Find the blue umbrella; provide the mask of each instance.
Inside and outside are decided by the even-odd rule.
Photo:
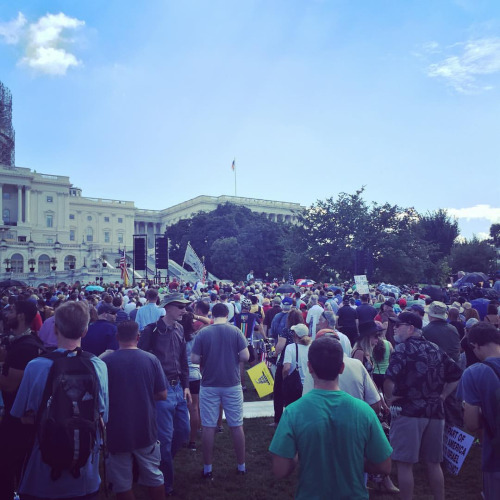
[[[85,288],[85,290],[90,291],[94,291],[103,292],[105,289],[103,287],[96,285],[90,285]]]

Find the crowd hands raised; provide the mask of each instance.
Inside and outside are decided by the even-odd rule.
[[[444,499],[443,438],[445,423],[479,433],[483,449],[483,497],[495,499],[500,487],[500,453],[497,446],[500,357],[499,305],[500,279],[486,287],[494,290],[487,300],[481,292],[463,294],[464,290],[440,290],[439,297],[426,295],[417,286],[396,288],[381,284],[360,295],[353,283],[316,285],[279,294],[278,283],[256,282],[250,272],[245,283],[183,283],[176,280],[161,286],[148,281],[126,289],[119,283],[110,284],[100,293],[79,284],[47,287],[14,287],[3,291],[0,346],[2,406],[0,429],[0,498],[13,498],[16,490],[22,499],[51,498],[97,498],[101,482],[98,455],[103,442],[102,422],[107,425],[106,481],[118,498],[133,498],[132,461],[138,465],[140,483],[147,486],[152,499],[174,495],[174,456],[183,445],[196,451],[200,425],[202,429],[203,470],[199,480],[213,482],[212,458],[215,432],[222,431],[222,409],[230,429],[236,457],[235,474],[246,475],[243,412],[246,367],[265,361],[274,376],[274,437],[269,447],[276,477],[286,477],[300,464],[296,498],[368,498],[368,486],[408,499],[414,497],[413,463],[425,462],[433,498]],[[82,463],[60,466],[47,458],[57,439],[47,445],[43,414],[46,402],[57,399],[53,373],[61,358],[88,358],[95,383],[95,430],[92,446]],[[391,480],[391,459],[396,462],[398,488]],[[78,403],[84,404],[86,389]]]

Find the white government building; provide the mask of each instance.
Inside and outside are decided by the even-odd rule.
[[[25,168],[0,164],[0,198],[2,203],[0,231],[0,261],[3,278],[9,277],[35,284],[48,281],[75,280],[89,281],[104,275],[105,282],[119,278],[119,272],[117,262],[120,249],[126,248],[128,256],[132,255],[133,235],[144,234],[148,236],[148,268],[154,273],[154,235],[164,233],[169,225],[190,217],[200,211],[212,211],[220,204],[228,202],[245,206],[271,220],[295,223],[298,215],[303,208],[300,204],[229,196],[201,196],[162,210],[150,210],[140,209],[131,201],[84,197],[81,190],[70,183],[70,177],[44,174]],[[142,273],[134,273],[137,278],[142,277]],[[179,267],[173,262],[174,272]]]

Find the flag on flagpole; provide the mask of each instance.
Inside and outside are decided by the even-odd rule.
[[[235,158],[232,163],[232,167],[231,167],[234,172],[235,170]]]
[[[128,287],[129,283],[128,268],[127,270],[125,248],[124,248],[120,257],[119,268],[120,266],[121,272],[121,277],[123,281],[125,287]]]

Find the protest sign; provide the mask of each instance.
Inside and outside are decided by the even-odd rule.
[[[474,440],[474,437],[468,434],[456,427],[445,426],[443,445],[443,452],[445,463],[447,468],[452,474],[457,475]]]
[[[361,295],[365,294],[369,294],[369,288],[368,281],[366,275],[355,275],[354,278],[356,285],[356,291]]]

